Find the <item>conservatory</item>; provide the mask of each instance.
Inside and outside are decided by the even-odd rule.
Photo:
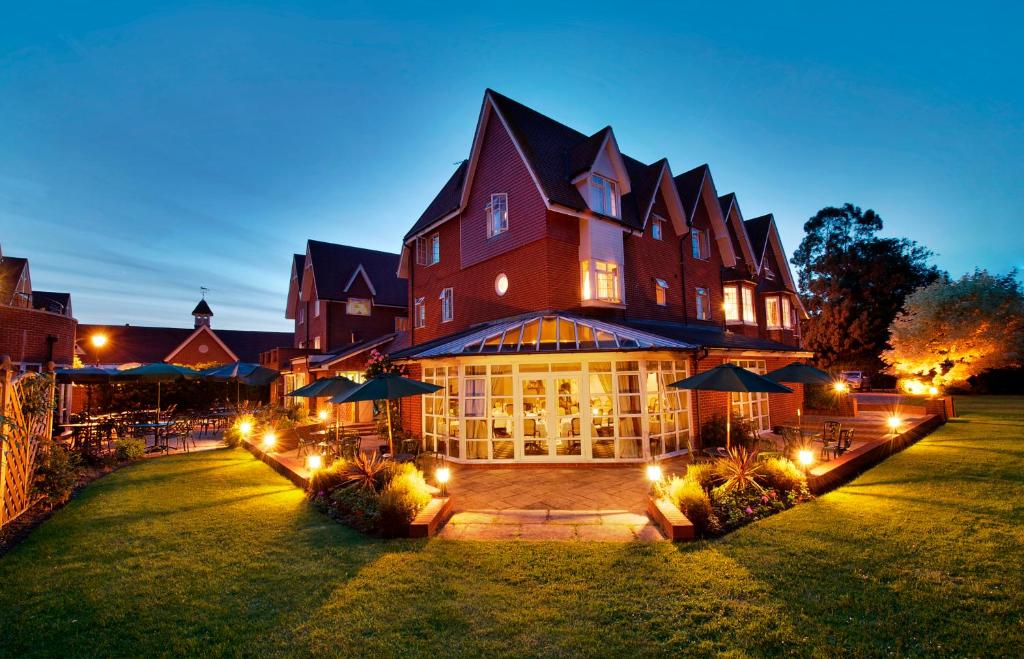
[[[438,392],[422,397],[422,433],[427,447],[462,462],[587,462],[640,461],[677,454],[689,446],[692,424],[690,394],[667,386],[688,376],[692,345],[606,322],[564,314],[539,314],[491,324],[453,340],[413,349],[409,357],[421,364],[423,380],[443,387]]]

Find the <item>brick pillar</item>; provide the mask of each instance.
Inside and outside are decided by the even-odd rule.
[[[837,414],[840,416],[855,417],[857,416],[858,408],[857,401],[855,397],[848,393],[843,393],[838,398],[837,402],[838,406],[838,410]]]
[[[944,423],[951,417],[955,417],[955,410],[952,396],[943,396],[927,399],[925,403],[925,410],[926,414],[933,414],[939,416]]]

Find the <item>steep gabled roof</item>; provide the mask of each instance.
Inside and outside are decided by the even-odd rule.
[[[33,308],[70,316],[71,294],[64,292],[56,292],[33,290],[32,295]]]
[[[459,208],[461,201],[468,165],[468,160],[464,160],[458,166],[455,171],[404,237],[405,242],[414,235],[425,230],[435,223]]]
[[[770,214],[769,214],[743,221],[745,226],[753,248],[755,257],[757,260],[756,266],[760,268],[768,238],[770,227],[774,217]]]
[[[312,265],[312,272],[318,298],[329,300],[343,300],[347,298],[345,291],[361,266],[372,285],[375,304],[400,307],[407,307],[407,281],[396,276],[399,259],[399,254],[313,240],[308,240],[308,251]]]
[[[707,175],[709,168],[707,164],[702,164],[684,173],[677,175],[674,179],[688,219],[691,223],[702,192],[704,181]]]
[[[296,275],[300,290],[305,268],[305,254],[293,254],[293,270]]]
[[[587,171],[592,167],[601,149],[611,130],[611,126],[606,126],[570,149],[569,154],[569,165],[567,174],[570,178]]]
[[[0,256],[0,304],[5,305],[13,304],[14,294],[28,266],[28,260],[20,257]]]
[[[735,193],[729,193],[718,198],[726,222],[735,233],[747,266],[756,270],[758,258],[751,243]],[[735,211],[736,222],[729,221]]]

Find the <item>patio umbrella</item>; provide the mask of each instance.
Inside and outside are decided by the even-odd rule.
[[[834,379],[826,372],[801,362],[794,362],[783,367],[767,373],[765,377],[778,382],[783,382],[818,385],[830,385]],[[797,408],[798,430],[802,431],[802,405]]]
[[[64,384],[73,383],[71,384],[89,385],[88,391],[87,410],[91,414],[92,385],[107,383],[119,375],[119,372],[113,369],[106,369],[95,366],[86,366],[81,368],[59,369],[55,369],[55,374],[56,382]]]
[[[442,389],[443,387],[403,377],[396,374],[390,374],[373,378],[346,393],[339,394],[330,399],[332,403],[340,403],[364,401],[385,400],[389,401],[434,392]],[[390,405],[386,405],[387,422],[388,426],[389,451],[394,456],[393,436]]]
[[[284,395],[293,396],[311,398],[331,398],[348,392],[358,387],[359,384],[341,375],[317,380]],[[335,430],[337,436],[338,428],[338,417],[335,413]]]
[[[202,376],[198,371],[185,367],[163,362],[158,362],[143,365],[118,372],[117,378],[133,381],[156,382],[157,386],[157,423],[160,423],[160,410],[161,386],[163,381],[174,381],[184,379],[197,379]]]
[[[772,380],[733,364],[725,364],[715,367],[705,372],[670,384],[669,386],[681,389],[743,393],[792,393],[792,390]],[[730,448],[731,440],[731,410],[727,410],[726,417],[726,449]]]
[[[280,375],[277,371],[252,362],[238,362],[212,367],[199,372],[204,379],[219,382],[236,382],[236,405],[240,399],[240,384],[246,384],[252,386],[263,386],[268,384]]]

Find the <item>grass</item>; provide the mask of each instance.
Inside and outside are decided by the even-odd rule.
[[[832,655],[837,647],[853,655],[1017,655],[1024,637],[1024,397],[958,399],[963,416],[839,490],[713,542],[684,545],[367,540],[311,510],[291,484],[239,449],[149,460],[97,481],[0,561],[0,655],[332,654],[448,656],[470,654],[542,655],[763,654]]]

